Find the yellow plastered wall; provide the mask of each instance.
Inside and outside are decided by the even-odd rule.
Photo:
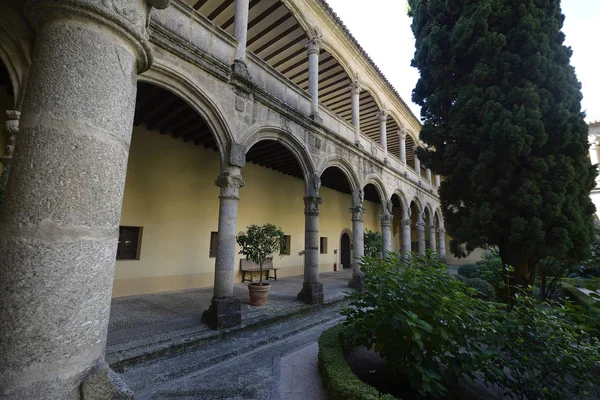
[[[209,258],[210,234],[218,228],[219,189],[213,184],[219,172],[219,155],[215,152],[136,127],[133,133],[124,195],[121,225],[143,227],[140,259],[116,261],[113,297],[213,286],[215,258]],[[304,181],[272,170],[249,163],[241,170],[246,185],[239,190],[237,230],[241,231],[249,224],[275,223],[291,238],[290,255],[275,258],[274,265],[279,268],[278,277],[303,274],[303,255],[299,254],[304,248]],[[350,212],[351,196],[322,187],[320,193],[324,201],[320,209],[320,236],[328,238],[327,254],[320,254],[320,271],[332,271],[334,262],[339,262],[339,241],[343,230],[352,228]],[[380,230],[378,217],[382,205],[366,201],[365,229]],[[235,267],[235,282],[241,281],[238,256]]]

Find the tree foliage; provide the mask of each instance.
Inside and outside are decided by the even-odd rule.
[[[272,224],[268,223],[261,226],[253,224],[248,226],[246,232],[241,232],[235,237],[240,248],[239,254],[245,255],[243,256],[259,265],[260,272],[259,285],[262,285],[263,275],[263,263],[266,259],[271,258],[275,255],[280,253],[285,247],[285,239],[284,232],[278,227]]]
[[[564,19],[560,9],[560,0],[482,0],[469,2],[457,0],[409,0],[413,21],[411,26],[416,39],[416,51],[412,64],[419,69],[421,76],[413,92],[413,100],[421,106],[423,125],[420,137],[429,147],[418,152],[419,158],[433,171],[445,177],[439,188],[446,228],[454,239],[451,246],[454,251],[463,243],[468,251],[488,245],[498,246],[503,263],[514,266],[513,283],[532,284],[538,261],[548,257],[573,261],[585,258],[593,235],[592,215],[595,209],[589,198],[596,173],[588,158],[587,128],[581,108],[581,87],[570,64],[571,49],[563,45],[565,37],[561,30]]]
[[[364,237],[364,254],[368,257],[379,258],[383,251],[383,238],[381,233],[377,231],[365,230]]]

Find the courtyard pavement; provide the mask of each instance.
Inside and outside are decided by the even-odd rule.
[[[219,337],[222,332],[212,330],[201,321],[202,312],[209,307],[213,291],[212,287],[117,298],[112,300],[108,332],[106,358],[113,368],[161,355]],[[269,281],[272,285],[267,304],[262,307],[250,307],[247,283],[234,284],[234,295],[240,299],[242,304],[242,325],[234,330],[245,328],[271,320],[273,321],[312,310],[315,306],[307,305],[295,299],[302,286],[303,276],[293,276]],[[353,272],[349,269],[344,271],[321,273],[319,278],[323,284],[325,304],[333,304],[343,299],[345,292],[349,290],[347,286]]]

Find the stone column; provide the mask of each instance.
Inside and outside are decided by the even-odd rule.
[[[308,91],[311,98],[311,117],[315,120],[320,121],[318,104],[319,104],[318,82],[319,68],[319,55],[321,47],[320,40],[318,37],[313,37],[308,42],[306,46],[308,52],[309,66],[309,74]]]
[[[388,161],[387,137],[387,119],[388,115],[385,109],[377,114],[379,120],[380,128],[380,143],[384,150],[384,162],[387,163]]]
[[[26,2],[25,10],[32,25],[37,31],[26,95],[23,102],[19,139],[12,161],[5,205],[0,220],[0,399],[39,399],[122,398],[132,395],[109,369],[104,359],[123,193],[135,106],[137,75],[150,67],[151,57],[146,28],[151,6],[165,7],[169,4],[158,0],[110,3],[93,0],[48,0]]]
[[[392,252],[392,236],[391,227],[393,216],[388,213],[380,215],[382,235],[383,239],[383,252],[384,258],[388,253]]]
[[[426,177],[427,183],[431,185],[432,184],[431,177],[431,171],[428,167],[426,170]]]
[[[298,294],[297,299],[309,304],[323,303],[323,286],[319,281],[319,207],[323,200],[318,194],[318,189],[320,186],[320,179],[315,176],[310,184],[312,188],[304,198],[305,208],[305,244],[304,267],[304,280],[302,289]]]
[[[419,212],[418,217],[417,223],[418,235],[418,252],[421,256],[426,254],[425,228],[425,224],[424,222],[422,213]]]
[[[364,213],[366,210],[363,206],[364,196],[362,189],[358,189],[353,192],[353,201],[352,206],[349,210],[352,214],[353,240],[353,275],[351,280],[349,283],[349,287],[357,289],[362,288],[362,278],[363,274],[360,270],[360,266],[361,260],[364,255]]]
[[[421,164],[417,154],[418,145],[413,148],[414,154],[414,167],[417,174],[420,179],[421,177]]]
[[[440,228],[438,232],[439,236],[439,256],[441,260],[445,262],[446,261],[446,257],[445,236],[445,230],[444,228]]]
[[[234,36],[238,43],[236,48],[234,64],[241,62],[245,68],[248,24],[249,4],[249,0],[235,0],[234,31]]]
[[[411,233],[411,218],[408,216],[402,220],[402,230],[403,252],[406,257],[410,254],[411,250],[412,252],[411,245],[411,240],[412,242]]]
[[[214,290],[210,308],[203,313],[203,319],[212,329],[221,329],[236,326],[241,323],[241,311],[240,300],[233,296],[233,288],[235,267],[236,245],[236,230],[239,195],[239,190],[244,184],[239,167],[229,166],[216,178],[215,185],[221,188],[218,227],[217,252],[215,263]]]
[[[10,165],[12,160],[17,137],[19,130],[19,121],[21,112],[16,110],[6,110],[7,120],[5,126],[6,131],[8,138],[8,142],[5,149],[4,154],[0,158],[0,162],[3,166],[2,175],[2,179],[0,179],[0,182],[7,183],[10,169]]]
[[[400,159],[405,165],[406,167],[406,159],[407,161],[406,153],[406,134],[405,132],[400,130],[399,132],[400,146]]]
[[[435,225],[431,224],[430,226],[429,224],[429,235],[430,249],[433,251],[431,252],[435,252],[437,251],[436,246],[436,230]]]
[[[358,82],[352,82],[350,85],[351,94],[352,116],[352,123],[355,128],[355,145],[360,146],[360,113],[359,100],[360,102],[359,95],[361,90]]]
[[[590,144],[589,148],[589,152],[591,164],[598,164],[598,140],[595,135],[590,135],[588,138]]]
[[[440,175],[436,174],[435,177],[435,184],[436,188],[439,188],[441,183],[440,179]]]

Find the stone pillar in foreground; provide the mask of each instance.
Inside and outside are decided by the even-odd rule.
[[[436,246],[436,230],[435,225],[432,224],[428,226],[429,232],[429,236],[430,248],[432,252],[436,252],[437,251]]]
[[[360,266],[361,260],[364,255],[364,212],[367,210],[363,207],[364,197],[364,193],[362,189],[358,189],[353,192],[353,201],[352,206],[349,210],[352,214],[353,240],[353,259],[352,263],[353,273],[352,279],[349,283],[349,287],[357,289],[362,288],[362,278],[363,274],[360,270]]]
[[[411,251],[412,251],[411,246],[411,219],[409,215],[405,215],[402,221],[402,236],[403,252],[406,258],[409,256]]]
[[[308,79],[309,77],[308,86],[308,91],[311,98],[311,118],[316,121],[320,121],[319,110],[318,104],[319,104],[318,82],[319,76],[319,56],[321,48],[320,37],[320,32],[316,29],[310,40],[308,41],[306,46],[308,54],[309,64]]]
[[[223,170],[216,180],[215,185],[221,188],[219,199],[220,199],[218,227],[217,252],[215,264],[214,289],[210,307],[203,314],[203,319],[212,329],[223,329],[239,325],[241,321],[241,309],[240,300],[233,296],[236,249],[236,234],[239,194],[239,188],[244,186],[244,182],[240,173],[240,167],[230,166]]]
[[[5,127],[8,138],[8,142],[2,156],[0,156],[0,162],[3,166],[3,170],[1,171],[2,177],[1,182],[7,183],[10,170],[10,166],[13,156],[17,137],[19,130],[19,121],[21,112],[17,110],[6,110],[7,118]]]
[[[438,233],[439,235],[439,256],[441,260],[445,262],[446,260],[446,255],[445,234],[445,230],[444,228],[440,228]]]
[[[418,236],[418,251],[419,255],[425,255],[426,253],[425,227],[425,223],[423,220],[423,214],[419,211],[417,224]]]
[[[387,256],[387,254],[392,252],[392,234],[391,227],[393,219],[393,203],[390,201],[386,201],[384,205],[384,213],[380,216],[381,224],[381,229],[383,241],[383,257]]]
[[[384,109],[377,114],[380,126],[380,143],[384,151],[384,163],[388,163],[388,159],[387,136],[387,119],[388,115],[386,110]]]
[[[18,141],[12,162],[4,211],[0,215],[0,360],[0,399],[58,399],[126,398],[132,395],[110,370],[104,360],[123,194],[135,107],[137,75],[150,67],[151,57],[146,28],[151,6],[166,7],[169,1],[102,2],[94,0],[39,0],[26,2],[25,11],[37,32],[26,94],[23,102]]]
[[[399,143],[400,150],[400,159],[404,164],[406,166],[407,159],[406,152],[406,133],[400,129],[399,134],[400,145]]]
[[[304,280],[302,290],[297,294],[297,299],[309,304],[317,304],[323,302],[323,286],[319,281],[319,207],[323,200],[318,194],[320,186],[320,178],[315,175],[309,185],[310,189],[304,198],[305,210],[305,244],[304,267]]]
[[[360,147],[360,109],[359,105],[360,101],[359,96],[361,90],[360,86],[358,82],[353,82],[350,84],[351,96],[351,102],[352,112],[351,116],[352,124],[355,129],[355,145]]]

